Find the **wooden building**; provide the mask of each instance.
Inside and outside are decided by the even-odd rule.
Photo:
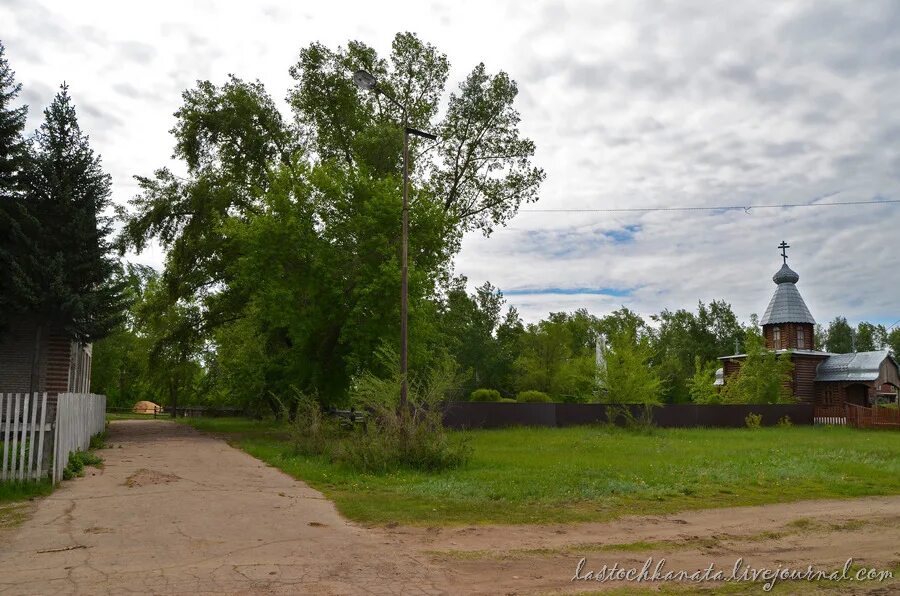
[[[786,243],[781,243],[783,264],[773,277],[776,289],[760,322],[767,349],[777,352],[789,354],[794,366],[790,383],[792,393],[798,401],[814,403],[818,406],[843,406],[846,402],[869,407],[878,401],[897,401],[900,388],[900,366],[889,350],[836,354],[815,350],[815,322],[796,286],[800,276],[787,266]],[[728,378],[739,370],[745,353],[720,357],[724,365],[717,374],[717,385],[726,384]]]
[[[91,345],[77,342],[62,330],[44,325],[39,326],[36,317],[22,316],[11,321],[7,328],[0,332],[0,393],[13,393],[47,392],[53,397],[59,393],[89,393],[90,389],[92,350]]]

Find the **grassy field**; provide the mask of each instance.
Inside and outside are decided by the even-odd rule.
[[[384,475],[361,474],[318,457],[294,456],[278,423],[231,419],[187,419],[195,428],[223,435],[252,455],[312,485],[333,500],[342,514],[353,520],[373,524],[451,525],[489,523],[537,523],[605,520],[629,514],[657,514],[689,509],[760,504],[830,497],[839,498],[900,493],[900,442],[896,433],[837,428],[807,427],[748,429],[656,429],[650,435],[602,427],[555,429],[523,428],[467,432],[474,454],[465,468],[432,474],[404,470]]]

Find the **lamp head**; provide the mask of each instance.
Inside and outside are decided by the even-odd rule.
[[[372,74],[365,70],[358,70],[351,76],[354,82],[362,91],[377,92],[377,80]]]

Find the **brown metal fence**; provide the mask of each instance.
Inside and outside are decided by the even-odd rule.
[[[644,406],[633,404],[627,405],[556,403],[449,402],[444,414],[444,424],[451,428],[496,428],[512,426],[530,426],[561,427],[602,423],[609,423],[610,407],[613,412],[625,407],[636,418],[641,418],[645,413]],[[673,428],[704,427],[745,427],[748,414],[762,415],[762,425],[774,425],[787,416],[794,425],[813,425],[814,406],[810,404],[713,405],[677,404],[651,408],[649,414],[650,420],[655,426]]]

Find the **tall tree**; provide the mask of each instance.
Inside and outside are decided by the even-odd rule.
[[[622,404],[637,403],[651,405],[659,404],[663,388],[661,380],[650,363],[653,353],[653,349],[649,336],[636,336],[630,329],[624,329],[609,336],[607,345],[603,352],[603,362],[598,371],[600,391],[599,402]]]
[[[825,342],[827,351],[834,353],[849,353],[853,351],[853,335],[854,331],[845,318],[839,316],[829,323],[825,333]]]
[[[267,368],[253,376],[269,392],[290,384],[328,400],[342,400],[355,377],[375,365],[374,352],[383,341],[396,342],[398,322],[402,113],[383,96],[360,92],[350,79],[353,71],[364,67],[378,77],[380,87],[407,107],[407,124],[441,135],[436,147],[413,138],[410,199],[410,367],[442,350],[435,306],[465,230],[479,228],[486,232],[510,219],[522,202],[535,200],[544,171],[531,165],[534,144],[519,135],[515,84],[503,73],[489,74],[479,65],[455,94],[446,94],[448,58],[410,33],[396,35],[389,56],[381,57],[371,48],[356,41],[335,49],[316,44],[305,47],[290,72],[297,84],[288,94],[292,125],[286,123],[261,85],[233,79],[220,88],[207,82],[184,94],[184,105],[177,115],[175,156],[187,163],[188,177],[183,179],[164,169],[139,180],[142,190],[128,215],[121,246],[141,249],[154,237],[168,250],[164,280],[172,303],[186,301],[198,305],[200,320],[193,333],[203,342],[227,336],[228,329],[257,343],[252,360]]]
[[[896,358],[900,358],[900,327],[895,327],[888,333],[886,341],[887,344]]]
[[[887,342],[887,332],[884,325],[877,325],[863,321],[858,324],[856,331],[856,349],[861,352],[879,350],[883,348]]]
[[[5,318],[15,312],[24,310],[30,301],[33,290],[26,264],[29,247],[28,238],[21,228],[29,222],[22,199],[22,184],[21,175],[26,156],[26,146],[23,136],[27,113],[27,106],[14,106],[22,87],[15,79],[15,75],[6,58],[4,45],[0,40],[0,330],[3,326]]]
[[[124,309],[122,287],[115,279],[116,265],[108,239],[112,226],[110,218],[104,214],[110,202],[110,176],[102,171],[100,159],[91,149],[87,135],[81,131],[67,86],[63,85],[44,114],[46,119],[36,134],[25,182],[28,209],[38,224],[28,232],[35,241],[33,257],[36,292],[31,307],[47,324],[58,326],[80,341],[89,342],[103,337],[122,320]]]
[[[728,303],[717,299],[707,305],[700,301],[696,314],[683,309],[674,312],[666,310],[652,317],[659,325],[655,340],[657,371],[666,380],[665,399],[670,402],[686,402],[692,397],[687,382],[697,370],[695,360],[700,359],[700,369],[705,369],[708,363],[716,363],[718,357],[741,350],[746,332],[740,324]]]

